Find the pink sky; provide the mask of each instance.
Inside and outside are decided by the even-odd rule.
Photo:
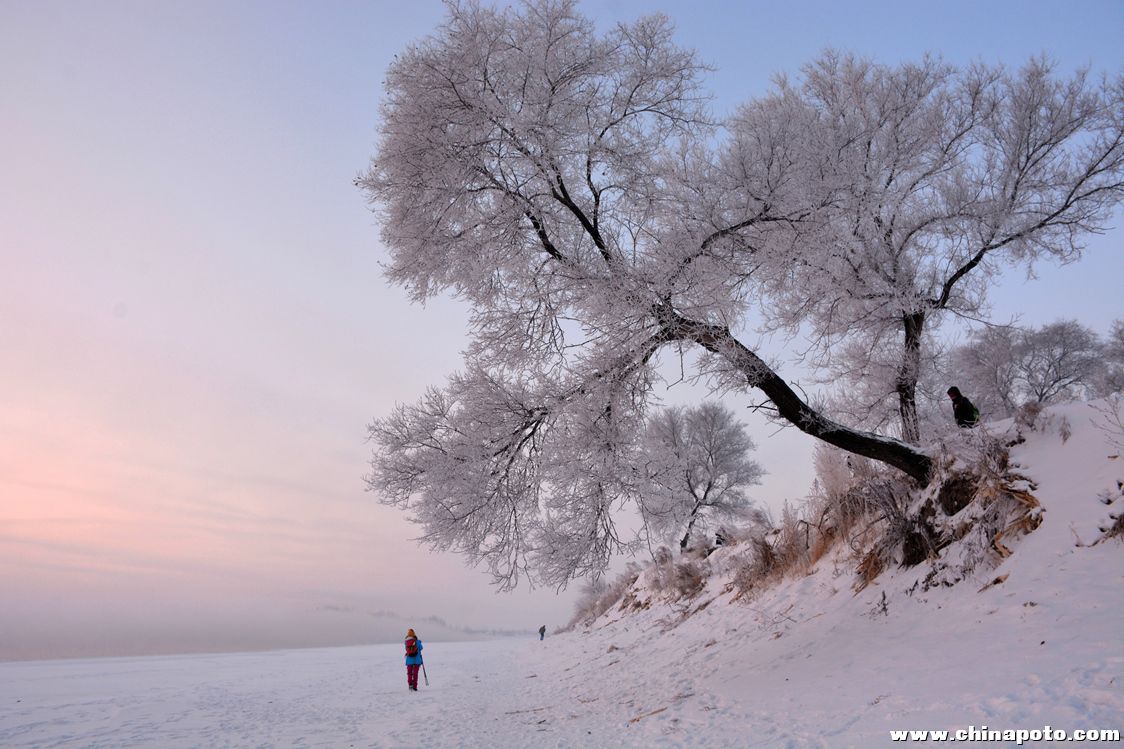
[[[390,610],[415,619],[435,614],[455,625],[529,631],[567,621],[573,596],[544,591],[494,596],[485,575],[410,542],[417,530],[364,491],[366,424],[455,370],[464,341],[462,311],[451,301],[418,308],[381,279],[376,223],[351,182],[373,152],[381,76],[393,53],[432,28],[443,12],[440,3],[96,3],[15,1],[0,5],[0,605],[0,658],[357,642],[398,637],[401,623],[370,614]],[[933,18],[912,17],[889,2],[863,21],[823,2],[802,9],[694,7],[687,3],[593,2],[581,6],[604,21],[662,8],[681,23],[681,38],[720,69],[713,80],[723,107],[762,90],[774,69],[794,69],[829,44],[896,59],[934,49],[959,62],[976,56],[1018,64],[1033,52],[1049,51],[1064,64],[1121,70],[1124,6],[1108,1],[1083,3],[1081,17],[1056,18],[1054,5],[953,3]],[[996,300],[998,311],[1039,323],[1070,315],[1103,332],[1120,310],[1121,233],[1117,230],[1093,244],[1088,260],[1059,272],[1044,266],[1035,286],[1013,279]],[[760,460],[771,473],[758,495],[768,504],[801,494],[810,483],[809,442],[756,424]]]

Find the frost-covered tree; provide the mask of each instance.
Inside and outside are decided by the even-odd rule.
[[[649,418],[641,445],[641,458],[638,464],[640,507],[648,532],[656,539],[674,538],[682,549],[686,549],[693,534],[710,528],[714,522],[736,518],[750,507],[751,501],[745,492],[750,486],[758,484],[764,472],[760,465],[749,456],[756,446],[732,411],[718,403],[708,402],[692,408],[672,407],[658,411]]]
[[[773,267],[772,303],[765,308],[776,324],[794,329],[809,323],[814,334],[809,352],[828,380],[862,385],[869,394],[863,399],[876,423],[891,408],[896,412],[903,440],[918,444],[917,384],[925,366],[927,339],[947,313],[974,319],[984,315],[987,291],[997,274],[1012,264],[1031,266],[1044,258],[1067,262],[1080,257],[1084,236],[1101,231],[1124,192],[1124,77],[1098,81],[1084,72],[1061,78],[1045,60],[1033,60],[1017,72],[978,64],[961,70],[934,59],[892,67],[830,52],[806,68],[799,82],[781,81],[774,96],[748,104],[733,125],[741,138],[756,138],[762,123],[780,115],[801,123],[792,152],[804,165],[789,171],[807,205],[807,218],[773,235],[789,252],[791,263]]]
[[[1096,391],[1098,395],[1106,396],[1124,391],[1124,320],[1117,319],[1113,321],[1103,349],[1104,370],[1101,377],[1096,384]]]
[[[718,388],[761,391],[780,419],[826,442],[895,467],[925,483],[932,463],[924,451],[903,441],[844,425],[809,405],[762,356],[738,336],[746,314],[757,304],[815,306],[805,297],[789,300],[775,281],[795,262],[809,262],[811,241],[842,218],[819,218],[845,190],[825,191],[803,171],[816,164],[805,152],[818,114],[793,95],[772,96],[745,110],[724,142],[708,121],[699,85],[702,68],[693,54],[674,45],[668,20],[656,15],[600,33],[566,1],[533,0],[512,10],[451,2],[448,19],[432,36],[407,48],[388,69],[378,152],[359,182],[378,211],[389,256],[387,275],[419,300],[449,292],[470,304],[470,337],[463,372],[370,427],[376,447],[369,484],[386,502],[408,509],[433,545],[462,551],[508,586],[529,571],[553,585],[601,568],[622,545],[613,513],[637,496],[632,477],[657,351],[670,346],[701,349],[700,368]],[[1017,244],[1005,226],[954,274],[957,280],[983,261],[994,243]],[[1112,159],[1090,175],[1090,207],[1104,173],[1116,167]],[[1068,219],[1076,231],[1099,216],[1091,209]],[[961,293],[955,279],[946,285],[949,300]]]
[[[1017,407],[1027,402],[1046,403],[1079,397],[1091,392],[1106,378],[1105,347],[1093,331],[1072,320],[1061,320],[1035,329],[1023,330],[1011,327],[992,327],[974,332],[970,343],[956,349],[953,354],[954,367],[963,378],[963,387],[984,414],[999,418],[1013,415]]]
[[[1011,326],[988,326],[973,332],[968,343],[957,347],[952,351],[951,384],[955,384],[967,394],[985,418],[1000,419],[1012,416],[1021,402],[1021,396],[1018,390],[1018,359],[1023,331]]]
[[[1026,400],[1042,403],[1079,397],[1088,391],[1103,370],[1101,343],[1094,332],[1072,320],[1062,320],[1024,333],[1016,360],[1017,379],[1024,391]]]

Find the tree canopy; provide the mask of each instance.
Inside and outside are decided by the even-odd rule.
[[[745,490],[759,482],[764,472],[761,466],[749,456],[756,446],[733,411],[716,402],[705,402],[695,407],[673,407],[659,410],[649,417],[640,445],[639,483],[640,509],[647,528],[656,541],[672,540],[685,550],[693,537],[711,528],[716,521],[736,518],[752,505]]]
[[[601,33],[567,1],[535,0],[512,10],[451,3],[447,20],[433,35],[405,49],[387,73],[379,148],[360,184],[380,215],[389,278],[419,299],[451,292],[471,305],[465,369],[370,427],[376,447],[369,486],[422,524],[427,541],[487,564],[503,586],[528,573],[553,585],[601,568],[623,544],[613,513],[637,496],[628,466],[634,460],[656,371],[652,359],[666,345],[697,347],[700,369],[718,389],[757,390],[768,400],[775,417],[839,448],[880,461],[924,483],[932,467],[911,418],[926,322],[935,310],[974,310],[999,263],[1078,251],[1081,233],[1097,229],[1121,193],[1122,82],[1056,81],[1046,64],[1032,63],[1019,74],[978,66],[962,72],[935,61],[893,68],[830,53],[805,70],[803,84],[779,83],[776,91],[744,106],[724,128],[711,121],[701,87],[704,68],[692,53],[675,45],[669,20],[657,14]],[[843,350],[866,351],[850,360],[857,375],[873,374],[876,361],[890,362],[904,440],[848,425],[808,404],[768,361],[740,338],[748,312],[760,308],[780,328],[808,323],[818,331],[817,364],[832,367]]]

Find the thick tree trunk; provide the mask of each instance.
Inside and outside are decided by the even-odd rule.
[[[926,317],[924,311],[903,316],[904,342],[896,386],[899,400],[899,409],[902,439],[906,442],[915,445],[920,444],[920,427],[916,399],[917,382],[920,369],[921,341]]]
[[[671,336],[692,341],[726,360],[745,376],[748,386],[761,390],[775,406],[779,415],[802,431],[848,452],[866,457],[897,468],[924,485],[928,483],[932,466],[932,460],[916,447],[899,440],[849,428],[830,419],[807,405],[768,364],[734,337],[727,328],[687,319],[665,306],[657,310],[657,317]]]
[[[702,503],[697,501],[690,515],[690,520],[687,526],[685,534],[680,542],[681,553],[685,551],[695,522],[697,518],[697,515]]]

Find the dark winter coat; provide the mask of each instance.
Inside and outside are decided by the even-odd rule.
[[[959,427],[965,427],[970,428],[975,426],[979,420],[979,411],[966,396],[962,395],[953,399],[953,409],[956,422]]]
[[[421,653],[423,648],[422,641],[415,637],[417,645],[417,655],[412,656],[408,655],[405,656],[405,665],[419,665],[423,662]]]

